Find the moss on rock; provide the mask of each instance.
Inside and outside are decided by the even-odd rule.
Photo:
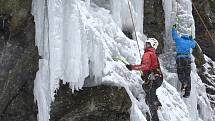
[[[24,24],[25,24],[26,20],[28,15],[31,10],[31,6],[32,0],[0,0],[0,9],[1,7],[0,12],[0,14],[4,14],[9,15],[11,16],[10,23],[10,27],[11,31],[15,31],[18,27]]]

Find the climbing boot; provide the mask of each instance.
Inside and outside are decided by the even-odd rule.
[[[185,91],[185,94],[183,96],[184,98],[188,98],[190,96],[190,92],[189,91]]]
[[[157,106],[161,106],[163,105],[159,102],[161,101],[156,101],[155,104]]]
[[[155,108],[158,110],[162,107],[162,103],[161,105],[160,101],[155,101],[154,104]]]

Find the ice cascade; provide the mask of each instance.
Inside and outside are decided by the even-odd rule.
[[[132,71],[128,71],[122,62],[113,61],[113,57],[122,56],[126,58],[131,63],[140,63],[139,53],[137,47],[136,41],[128,38],[122,31],[129,31],[134,35],[134,31],[129,12],[127,0],[33,0],[32,14],[34,15],[36,30],[36,43],[41,58],[39,61],[39,67],[34,84],[34,94],[38,107],[38,121],[49,121],[50,104],[54,99],[55,92],[59,87],[59,81],[61,80],[65,83],[69,83],[70,87],[73,91],[81,89],[84,86],[92,86],[102,84],[106,84],[123,87],[125,88],[132,102],[130,117],[130,121],[146,121],[145,113],[150,111],[144,101],[144,92],[141,85],[143,83],[138,72]],[[183,100],[178,92],[173,86],[177,87],[177,84],[171,83],[171,79],[177,82],[176,74],[166,69],[165,63],[170,61],[164,61],[165,53],[160,56],[161,67],[164,74],[164,83],[157,91],[158,97],[163,105],[158,114],[161,121],[211,121],[211,111],[204,86],[201,81],[196,72],[195,64],[192,65],[192,86],[191,99]],[[192,5],[190,0],[181,0],[178,2],[175,0],[163,0],[163,6],[165,13],[165,21],[166,33],[165,40],[166,50],[170,49],[174,50],[170,32],[171,25],[177,20],[174,19],[177,12],[179,20],[179,29],[181,33],[189,32],[195,30],[192,14]],[[141,53],[143,53],[143,43],[146,38],[143,34],[143,0],[129,0],[131,3],[131,10],[141,49]],[[201,108],[197,111],[197,105]],[[192,35],[195,36],[193,31]]]

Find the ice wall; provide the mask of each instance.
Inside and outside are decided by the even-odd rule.
[[[78,90],[82,88],[83,84],[95,85],[106,84],[117,86],[124,87],[129,95],[132,102],[130,121],[145,121],[145,113],[149,111],[144,100],[144,92],[141,85],[143,83],[138,72],[132,71],[128,71],[123,63],[114,61],[113,58],[117,56],[124,56],[131,64],[138,63],[140,60],[136,41],[128,38],[122,32],[123,29],[129,29],[133,28],[131,20],[127,2],[119,0],[112,0],[104,3],[110,4],[99,7],[98,2],[104,2],[97,0],[37,0],[33,0],[33,7],[32,14],[34,15],[36,27],[36,44],[38,47],[41,58],[39,62],[39,69],[35,81],[34,93],[38,106],[38,121],[48,121],[51,101],[54,101],[54,92],[59,86],[58,84],[60,80],[70,84],[71,89]],[[209,115],[210,110],[207,101],[206,94],[199,78],[193,78],[192,81],[196,85],[194,93],[192,92],[191,100],[182,100],[178,92],[170,85],[165,81],[169,81],[170,78],[165,78],[164,83],[159,90],[157,94],[163,105],[159,116],[162,121],[191,121],[191,118],[196,121],[197,121],[201,118],[206,121],[211,120],[207,118],[206,111]],[[134,16],[135,25],[140,39],[144,40],[146,37],[140,33],[143,31],[142,22],[143,17],[142,10],[143,0],[131,0],[131,9]],[[166,22],[166,33],[169,33],[174,11],[174,1],[169,1],[167,0],[163,2],[165,10]],[[168,34],[166,41],[170,47],[171,36]],[[196,70],[194,67],[191,75],[196,76]],[[164,71],[166,77],[171,77],[170,73]],[[139,41],[140,46],[143,50],[143,41]],[[201,108],[201,110],[197,110],[197,103]],[[171,78],[172,80],[176,80],[178,78]],[[167,102],[166,98],[170,99]],[[185,10],[190,10],[190,8]]]
[[[171,28],[173,24],[177,24],[177,29],[179,30],[179,34],[189,34],[193,36],[195,39],[195,26],[194,19],[192,13],[192,4],[191,0],[163,0],[163,7],[165,14],[165,32],[166,30],[165,41],[166,39],[164,46],[165,44],[165,51],[167,51],[173,49],[173,44],[171,36]]]
[[[164,50],[166,51],[170,51],[168,50],[172,49],[173,45],[172,47],[173,43],[171,39],[171,35],[170,31],[171,27],[173,24],[174,23],[176,22],[176,7],[175,9],[176,4],[176,0],[162,0],[163,2],[163,7],[165,14],[165,35],[164,40],[165,38],[164,45]]]
[[[131,16],[133,17],[134,25],[137,32],[143,33],[143,8],[144,0],[91,0],[91,5],[94,4],[99,5],[97,6],[105,8],[109,10],[113,16],[113,18],[118,25],[123,30],[129,31],[133,32],[133,28],[134,29],[132,21]],[[130,3],[131,11],[131,15],[130,12],[129,5]]]
[[[180,35],[184,34],[188,34],[193,36],[195,39],[195,26],[194,19],[192,15],[192,4],[191,0],[163,0],[163,6],[165,13],[165,19],[166,35],[164,39],[165,39],[165,51],[167,52],[172,51],[171,55],[173,56],[174,54],[174,43],[171,37],[171,28],[173,24],[177,24],[177,28],[178,32]],[[196,121],[202,119],[203,121],[207,121],[212,120],[212,116],[211,109],[209,105],[209,100],[208,100],[205,88],[200,78],[197,73],[197,70],[194,63],[192,63],[192,68],[191,77],[192,85],[191,96],[187,99],[183,99],[186,104],[188,108],[190,116],[192,121]],[[176,87],[179,85],[177,84],[174,85],[177,89],[181,87]],[[179,83],[178,79],[177,78],[173,79]],[[198,106],[202,107],[197,109],[197,105]],[[192,61],[194,62],[194,56]]]
[[[83,16],[80,11],[79,6],[74,4],[78,1],[62,0],[63,1],[56,0],[46,1],[37,0],[33,0],[33,9],[32,13],[35,17],[36,29],[36,44],[38,47],[39,53],[42,59],[40,59],[39,63],[40,67],[35,80],[35,86],[34,91],[37,101],[39,108],[39,121],[47,121],[49,118],[49,108],[50,104],[54,99],[55,91],[59,86],[59,80],[63,80],[64,83],[69,83],[70,87],[73,91],[81,89],[84,83],[85,78],[88,77],[92,80],[96,81],[101,80],[104,66],[104,51],[103,45],[100,40],[101,39],[98,33],[94,33],[92,29],[97,29],[95,28],[88,28],[84,26],[81,20],[80,20]]]
[[[111,12],[113,16],[113,18],[122,29],[122,30],[133,31],[134,28],[132,22],[131,16],[133,16],[134,25],[137,32],[143,33],[143,5],[144,1],[142,0],[110,0],[111,6]],[[130,3],[131,11],[132,14],[130,14],[129,5],[128,3]]]
[[[41,58],[39,62],[39,70],[37,73],[35,81],[34,93],[38,106],[38,121],[48,121],[50,117],[49,114],[51,101],[54,101],[55,90],[59,87],[59,80],[63,80],[63,83],[69,83],[70,87],[73,91],[81,89],[84,84],[86,77],[88,85],[97,85],[103,83],[110,83],[114,85],[126,87],[127,83],[122,83],[116,78],[109,81],[110,77],[108,77],[113,71],[112,65],[114,61],[112,59],[113,56],[122,55],[127,57],[130,62],[136,62],[135,56],[137,49],[135,41],[130,41],[122,32],[119,26],[113,21],[109,11],[95,6],[90,1],[70,0],[33,0],[33,7],[32,14],[34,15],[36,27],[36,45],[38,46],[39,54]],[[124,46],[128,48],[119,49],[117,45],[121,46],[119,42],[125,42]],[[142,115],[139,117],[144,117],[141,112],[136,115]],[[118,44],[114,39],[119,40]],[[136,81],[137,86],[140,81]],[[113,75],[111,76],[115,77],[118,75]]]

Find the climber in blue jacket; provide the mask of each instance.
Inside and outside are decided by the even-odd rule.
[[[185,34],[180,37],[177,33],[176,28],[176,24],[174,24],[172,28],[172,37],[175,42],[176,46],[176,56],[177,72],[179,80],[180,81],[182,85],[181,87],[181,91],[185,91],[184,95],[182,96],[186,98],[190,96],[191,86],[191,79],[190,75],[191,71],[191,55],[190,50],[196,46],[196,42],[193,38],[192,40],[192,36],[189,36],[189,34]]]

